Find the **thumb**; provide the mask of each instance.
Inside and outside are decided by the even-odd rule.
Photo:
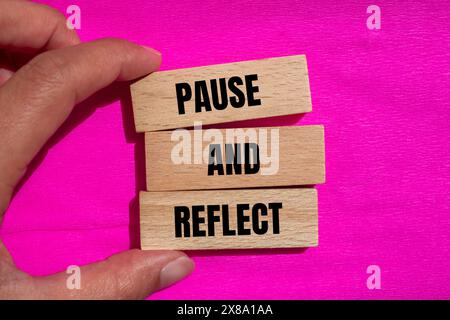
[[[80,290],[68,289],[67,282],[69,275],[64,272],[49,276],[34,279],[41,298],[60,299],[142,299],[156,291],[171,285],[185,277],[193,271],[194,263],[183,252],[169,251],[143,251],[135,249],[111,256],[107,260],[80,267]]]
[[[80,267],[78,275],[80,283],[80,289],[71,289],[67,284],[71,275],[64,272],[44,277],[36,277],[20,282],[21,288],[14,293],[21,293],[18,297],[8,297],[12,298],[43,299],[142,299],[156,291],[169,286],[189,275],[194,269],[194,262],[182,252],[174,251],[143,251],[134,249],[114,255],[103,261]]]

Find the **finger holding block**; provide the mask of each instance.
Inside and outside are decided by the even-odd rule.
[[[312,111],[306,57],[302,55],[240,62],[194,68],[155,72],[131,85],[131,91],[136,131],[142,132],[187,127],[192,127],[196,121],[201,121],[205,124],[211,124],[242,120],[303,113]]]
[[[291,188],[287,189],[220,190],[179,192],[140,192],[141,245],[142,249],[153,249],[157,250],[168,249],[188,250],[209,249],[277,248],[302,247],[318,246],[317,192],[313,188]]]
[[[325,182],[324,131],[323,125],[308,126],[226,129],[184,130],[150,132],[145,134],[147,191],[222,189],[253,187],[297,186],[319,184]]]

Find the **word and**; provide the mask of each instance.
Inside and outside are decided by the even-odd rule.
[[[209,82],[209,91],[207,81],[203,80],[194,82],[194,97],[192,88],[190,84],[185,82],[175,84],[179,116],[186,113],[186,108],[185,103],[194,98],[195,113],[213,111],[212,107],[216,110],[225,110],[230,105],[235,108],[240,108],[244,106],[246,102],[249,107],[261,105],[261,100],[254,97],[255,93],[259,92],[259,87],[253,84],[259,77],[255,74],[244,76],[244,80],[237,76],[230,77],[228,80],[226,78],[212,79]],[[245,89],[243,90],[239,87],[244,86],[245,81]]]
[[[272,234],[280,234],[280,228],[279,217],[282,206],[281,202],[267,203],[269,204],[260,203],[256,203],[250,207],[250,204],[246,203],[236,204],[234,212],[235,216],[234,222],[232,227],[230,220],[230,210],[229,205],[225,204],[220,205],[216,204],[208,205],[193,205],[192,207],[182,206],[174,206],[175,237],[179,238],[184,237],[211,237],[216,236],[216,223],[221,223],[222,227],[220,233],[224,236],[241,236],[254,234],[261,235],[269,233],[270,222],[272,224],[270,229]],[[269,222],[269,216],[271,216],[271,221]],[[246,225],[251,223],[251,226]]]
[[[247,167],[243,169],[244,174],[250,174],[259,173],[262,175],[274,175],[278,173],[280,162],[279,155],[280,149],[278,128],[261,128],[213,129],[201,130],[202,126],[201,122],[195,122],[194,130],[180,129],[173,130],[171,134],[171,141],[176,142],[173,146],[171,152],[171,162],[177,165],[190,164],[203,164],[208,165],[208,176],[213,175],[232,174],[232,168],[235,174],[239,174],[240,165],[245,164]],[[228,165],[223,169],[224,163]]]
[[[254,174],[258,173],[260,168],[259,151],[259,146],[255,143],[244,143],[244,162],[242,160],[242,145],[238,143],[234,144],[225,144],[225,159],[222,158],[222,149],[220,144],[210,144],[210,160],[208,166],[208,176],[214,175],[217,171],[217,175],[224,175],[224,163],[226,164],[225,169],[226,175],[232,175],[233,173],[238,175],[242,174],[242,164],[244,164],[244,174]],[[251,155],[253,159],[250,159]]]

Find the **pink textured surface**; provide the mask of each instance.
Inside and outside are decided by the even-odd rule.
[[[307,54],[313,105],[313,112],[302,117],[291,117],[251,122],[255,125],[325,124],[326,134],[327,183],[319,187],[319,247],[305,250],[219,251],[190,253],[198,265],[195,273],[185,281],[154,295],[156,299],[183,298],[450,298],[450,211],[449,207],[450,173],[450,61],[450,4],[439,1],[376,1],[382,12],[382,30],[372,31],[366,28],[366,7],[372,3],[357,1],[287,1],[276,4],[271,1],[249,3],[222,1],[98,1],[76,0],[82,11],[81,39],[88,40],[108,36],[116,36],[153,46],[163,52],[162,70],[295,54]],[[39,161],[16,195],[4,219],[1,236],[20,268],[36,276],[63,270],[70,264],[90,263],[137,244],[137,190],[144,189],[142,137],[134,133],[127,87],[119,86],[105,91],[81,104],[47,149],[44,160]],[[382,290],[368,290],[366,286],[366,267],[372,264],[380,265],[382,273]],[[73,2],[49,0],[45,2],[63,11]]]

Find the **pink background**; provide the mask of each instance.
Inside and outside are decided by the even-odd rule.
[[[326,137],[327,183],[319,186],[319,247],[305,250],[260,250],[191,252],[198,268],[187,280],[154,295],[154,299],[253,298],[257,299],[288,298],[450,298],[449,242],[450,238],[449,179],[450,93],[450,4],[442,1],[344,1],[286,1],[282,3],[263,1],[245,4],[241,1],[162,1],[76,0],[82,11],[81,38],[86,41],[107,36],[121,37],[157,48],[163,53],[163,70],[296,54],[307,54],[314,111],[302,117],[294,116],[250,122],[255,125],[325,124]],[[37,276],[64,270],[70,264],[86,264],[138,245],[136,191],[144,189],[143,138],[134,132],[129,94],[125,85],[107,89],[80,105],[39,158],[11,204],[1,230],[1,236],[20,268]],[[376,3],[382,10],[382,30],[374,31],[366,29],[366,7]],[[373,264],[380,265],[382,274],[382,290],[368,290],[366,268]],[[63,11],[73,1],[45,1]]]

